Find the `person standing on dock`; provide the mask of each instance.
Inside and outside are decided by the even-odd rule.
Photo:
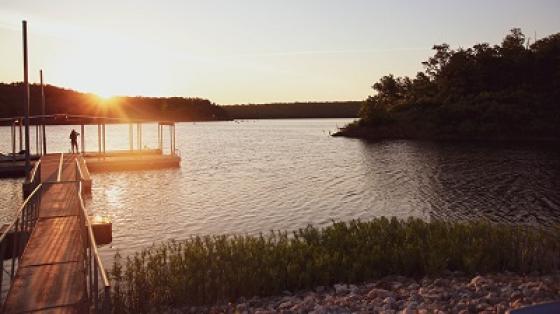
[[[72,130],[69,137],[71,141],[71,145],[72,153],[77,153],[79,154],[78,144],[77,143],[77,139],[80,134],[73,129]]]

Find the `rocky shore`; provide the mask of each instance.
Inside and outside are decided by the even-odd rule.
[[[396,276],[388,277],[369,283],[357,285],[338,284],[326,287],[322,286],[309,291],[290,292],[286,290],[281,296],[265,297],[242,298],[235,303],[221,304],[205,307],[188,307],[172,309],[167,313],[253,313],[257,314],[276,313],[384,313],[504,313],[508,310],[530,305],[560,300],[560,273],[541,275],[534,274],[526,276],[508,273],[483,276],[468,277],[458,273],[450,273],[443,277],[418,279]]]

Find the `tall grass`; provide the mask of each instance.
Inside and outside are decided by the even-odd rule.
[[[395,274],[409,276],[435,275],[445,270],[460,271],[468,274],[507,271],[523,273],[536,271],[547,272],[558,269],[560,260],[560,231],[480,222],[461,223],[427,222],[417,219],[402,221],[395,219],[379,218],[367,222],[353,221],[346,223],[335,223],[323,229],[309,227],[291,233],[278,232],[257,236],[215,236],[195,237],[182,241],[172,241],[145,249],[121,262],[116,258],[112,269],[113,289],[113,304],[116,312],[140,313],[163,306],[197,305],[234,300],[241,296],[267,295],[341,282],[355,283]]]

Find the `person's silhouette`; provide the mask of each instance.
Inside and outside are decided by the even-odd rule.
[[[79,154],[78,144],[77,143],[77,139],[80,134],[73,129],[72,130],[69,137],[71,141],[71,145],[72,153],[77,153]]]

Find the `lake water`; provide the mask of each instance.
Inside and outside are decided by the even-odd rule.
[[[329,137],[329,133],[351,120],[345,119],[313,119],[309,120],[268,120],[202,123],[181,123],[177,125],[177,145],[183,158],[181,169],[93,174],[93,193],[86,205],[91,212],[110,216],[113,222],[113,244],[100,250],[107,262],[118,249],[124,256],[161,240],[186,238],[194,234],[254,234],[274,229],[291,230],[311,224],[319,226],[328,225],[331,221],[364,220],[380,216],[413,217],[463,220],[480,218],[513,223],[545,224],[558,223],[560,219],[560,154],[552,144],[544,144],[394,141],[366,142],[361,140]],[[21,180],[0,180],[0,216],[5,223],[21,200]],[[68,151],[70,126],[48,127],[48,148],[54,151]],[[128,125],[107,127],[107,149],[128,149]],[[144,128],[145,146],[156,147],[157,127],[150,124]],[[86,145],[90,151],[96,149],[97,127],[86,127]],[[0,130],[0,151],[9,151],[10,129],[3,126]]]

